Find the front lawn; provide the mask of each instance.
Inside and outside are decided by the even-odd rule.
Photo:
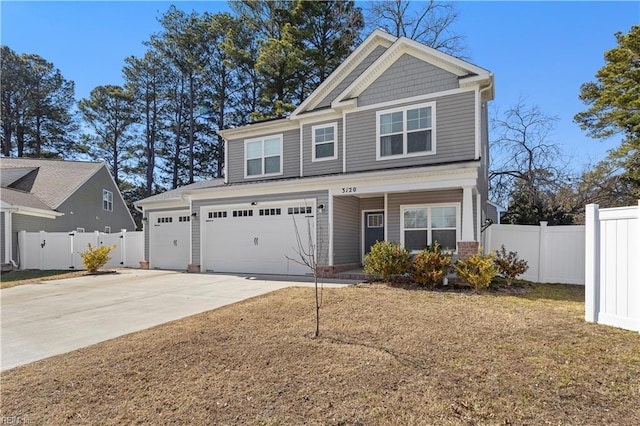
[[[85,275],[86,271],[54,270],[15,270],[13,271],[3,272],[0,276],[0,288],[4,289],[5,288],[13,287],[18,285],[27,284],[63,278],[70,278],[78,276]]]
[[[533,285],[516,294],[427,291],[389,287],[378,284],[325,290],[320,339],[313,339],[314,321],[313,288],[286,289],[2,373],[2,417],[17,417],[38,424],[298,424],[361,425],[560,424],[640,424],[640,334],[584,322],[584,288],[577,286]]]

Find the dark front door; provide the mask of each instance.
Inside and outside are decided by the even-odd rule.
[[[365,234],[364,243],[365,255],[370,252],[371,246],[376,243],[376,241],[384,241],[384,211],[378,211],[376,212],[365,212],[364,218],[365,222]]]

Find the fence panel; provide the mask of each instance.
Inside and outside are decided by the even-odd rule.
[[[586,279],[585,320],[610,325],[640,332],[640,201],[638,206],[600,210],[596,204],[587,205],[586,266],[585,264]]]
[[[529,225],[510,225],[506,224],[492,225],[485,230],[484,237],[484,244],[485,252],[498,251],[503,244],[506,250],[517,252],[519,257],[527,261],[529,268],[520,278],[535,282],[542,282],[577,284],[584,284],[584,226],[547,226],[546,222],[541,222],[541,226]]]
[[[94,246],[103,245],[114,245],[115,249],[110,252],[111,260],[107,263],[106,268],[127,267],[139,267],[139,261],[143,259],[144,239],[143,232],[128,232],[124,231],[120,233],[108,234],[98,232],[88,233],[67,232],[51,233],[42,231],[38,232],[30,232],[20,231],[19,235],[20,269],[74,269],[79,270],[84,269],[80,253],[86,251],[89,243]]]

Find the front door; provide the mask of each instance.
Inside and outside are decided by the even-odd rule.
[[[365,255],[370,252],[372,245],[379,241],[384,241],[384,211],[376,211],[374,212],[365,212],[364,217],[364,245]]]

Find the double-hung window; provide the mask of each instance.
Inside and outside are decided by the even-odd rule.
[[[401,244],[407,249],[413,252],[420,251],[437,241],[442,249],[455,251],[459,233],[459,213],[460,209],[459,204],[454,204],[450,205],[435,205],[401,206]]]
[[[103,210],[108,211],[113,211],[113,192],[112,192],[105,189],[103,191]]]
[[[413,156],[435,154],[435,102],[428,103],[377,112],[377,160]]]
[[[336,142],[337,138],[337,123],[333,123],[327,124],[312,126],[312,140],[313,150],[312,161],[319,161],[335,159],[337,158],[337,146]]]
[[[255,177],[281,175],[283,166],[282,163],[282,135],[280,134],[245,141],[245,177]]]

